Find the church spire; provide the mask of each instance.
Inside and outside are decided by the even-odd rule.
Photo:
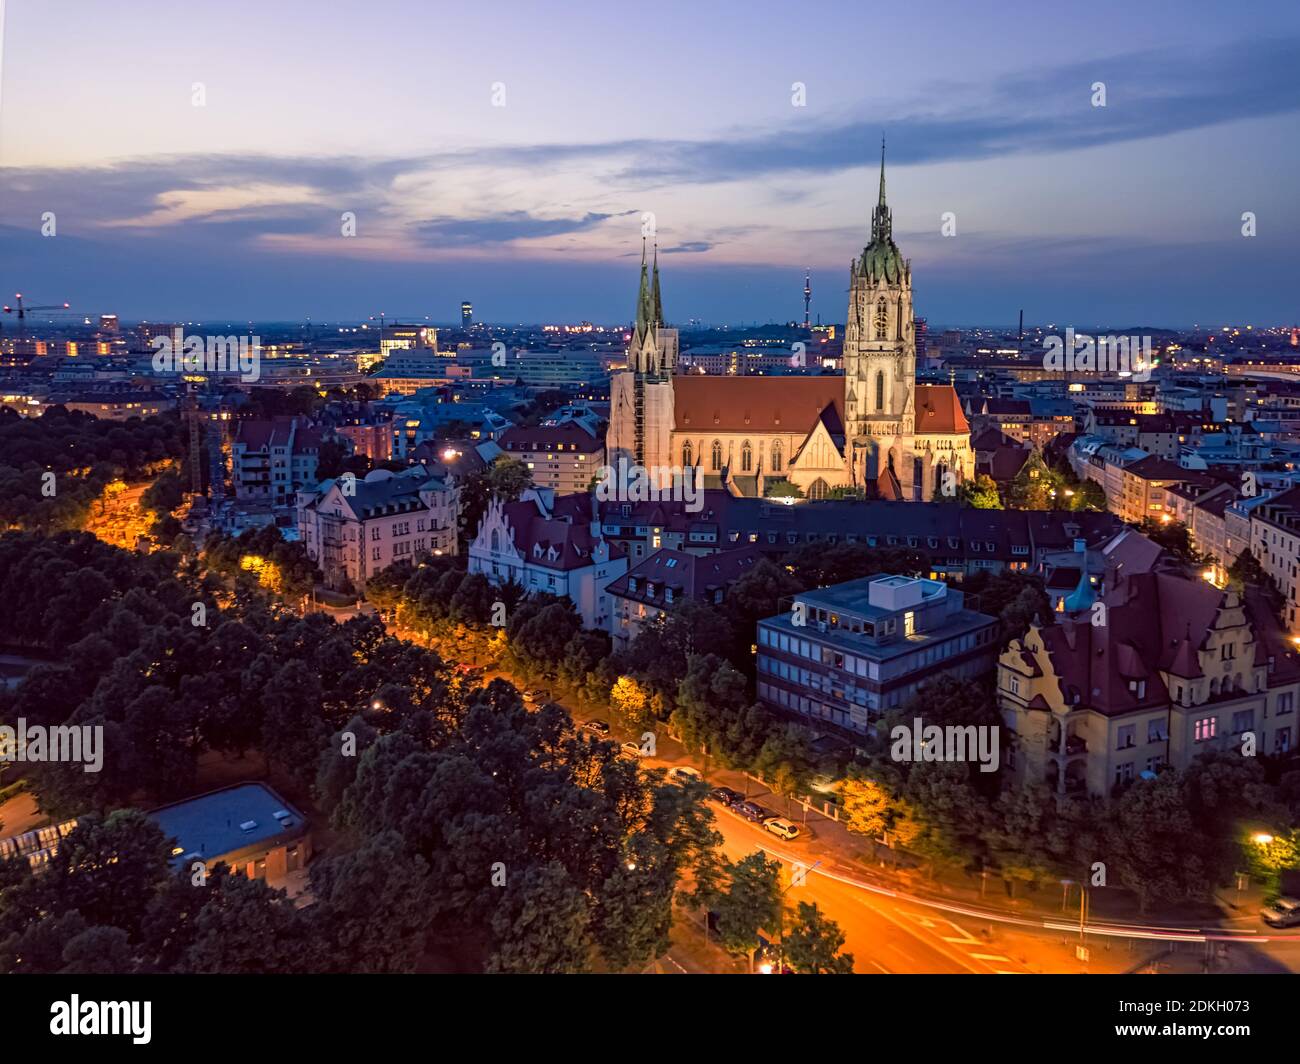
[[[654,310],[652,306],[647,268],[645,240],[643,236],[643,248],[635,325],[635,331],[638,338],[642,336],[653,323]]]
[[[657,262],[657,240],[654,249],[652,295],[652,304],[653,322],[655,326],[660,327],[664,326],[663,312],[660,288],[660,280]]]
[[[872,242],[888,243],[892,238],[892,217],[886,202],[885,155],[885,139],[882,134],[881,162],[878,203],[873,213],[872,228]]]
[[[878,205],[883,208],[886,204],[885,162],[885,139],[882,134],[882,149],[881,160],[880,183]]]
[[[886,202],[885,156],[885,141],[882,135],[881,163],[878,200],[872,214],[871,238],[860,259],[855,261],[854,270],[870,278],[884,278],[889,284],[900,283],[908,274],[908,267],[892,237],[892,213]]]

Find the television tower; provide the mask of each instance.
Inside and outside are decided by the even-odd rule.
[[[803,323],[803,327],[806,329],[810,328],[810,313],[811,289],[810,266],[806,270],[804,293],[805,313]]]

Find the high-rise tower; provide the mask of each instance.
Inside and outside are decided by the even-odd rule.
[[[856,486],[887,479],[894,480],[903,497],[912,498],[913,460],[910,441],[914,431],[915,341],[910,262],[904,259],[892,236],[892,214],[886,200],[883,139],[878,203],[873,211],[871,237],[861,256],[851,264],[850,293],[843,355],[845,378],[845,436]]]

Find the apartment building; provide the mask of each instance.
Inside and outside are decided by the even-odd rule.
[[[586,628],[610,630],[613,612],[608,586],[627,571],[628,557],[618,545],[603,538],[593,515],[591,495],[571,495],[557,498],[551,490],[528,489],[517,503],[491,502],[469,547],[469,573],[482,573],[496,586],[514,582],[529,592],[544,592],[567,598],[575,604]]]
[[[1252,553],[1267,575],[1272,578],[1283,597],[1283,621],[1289,633],[1300,641],[1300,487],[1295,487],[1266,498],[1250,511],[1250,546]]]
[[[972,678],[992,670],[997,657],[998,627],[996,618],[964,608],[962,593],[940,581],[880,574],[796,595],[789,612],[759,621],[757,635],[758,694],[761,701],[775,711],[796,714],[855,735],[873,735],[875,724],[886,711],[906,705],[925,681],[937,676]]]
[[[616,649],[623,649],[633,641],[641,631],[688,600],[716,606],[722,604],[731,585],[752,569],[764,555],[758,548],[746,547],[703,556],[670,549],[659,549],[609,585],[612,608],[612,633]]]
[[[931,578],[958,582],[979,571],[1032,570],[1048,552],[1071,548],[1078,537],[1095,546],[1123,527],[1113,514],[1057,511],[1005,511],[969,509],[949,504],[874,500],[820,501],[788,506],[770,500],[736,497],[720,489],[704,489],[697,510],[673,501],[634,503],[611,501],[598,504],[603,536],[625,548],[633,565],[662,547],[700,555],[754,545],[774,560],[808,544],[853,544],[876,548],[913,548],[925,553]]]
[[[1183,769],[1202,752],[1242,748],[1249,740],[1260,755],[1280,756],[1293,749],[1300,688],[1300,652],[1285,637],[1262,597],[1252,590],[1244,597],[1211,585],[1191,572],[1150,571],[1108,573],[1099,603],[1050,625],[1035,623],[1001,655],[998,665],[998,701],[1011,736],[1009,767],[1021,783],[1044,783],[1058,795],[1106,797],[1119,787],[1168,765]]]
[[[510,428],[501,435],[499,444],[508,457],[524,461],[532,473],[534,484],[561,493],[586,493],[605,462],[605,442],[582,420],[568,420],[555,425]]]
[[[423,554],[446,555],[457,553],[457,526],[459,515],[459,491],[447,481],[434,475],[425,466],[415,466],[396,474],[386,470],[373,470],[361,480],[343,477],[326,481],[297,495],[298,532],[309,557],[321,567],[327,586],[335,588],[350,585],[360,592],[371,575],[397,562],[416,560]]]
[[[1091,409],[1087,417],[1086,431],[1122,447],[1136,447],[1150,454],[1176,462],[1183,446],[1187,444],[1199,420],[1167,414],[1139,414],[1106,409]]]
[[[1027,398],[980,398],[966,403],[973,422],[981,428],[994,427],[1016,443],[1031,445],[1041,450],[1060,434],[1076,431],[1073,404],[1068,400],[1035,397]]]
[[[236,498],[241,502],[260,501],[278,505],[292,504],[298,491],[315,483],[322,433],[305,416],[237,421],[231,446],[232,476]]]

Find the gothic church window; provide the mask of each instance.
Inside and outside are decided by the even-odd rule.
[[[712,442],[711,455],[711,469],[718,472],[722,466],[722,447],[720,441],[716,440]]]
[[[752,471],[752,450],[750,442],[747,440],[743,442],[741,457],[741,467],[742,471],[747,473]]]
[[[690,468],[693,464],[693,449],[691,443],[688,441],[683,444],[682,457],[682,461],[683,467]]]
[[[876,377],[875,400],[875,408],[879,412],[884,410],[884,376],[883,371],[877,371]]]
[[[778,472],[782,470],[783,460],[783,449],[780,441],[777,440],[772,442],[771,453],[771,467],[774,472]]]
[[[825,499],[829,493],[829,488],[825,480],[819,477],[808,487],[807,497],[812,500],[818,500]]]
[[[875,340],[884,340],[888,338],[888,308],[885,299],[882,298],[877,302],[875,316]]]

